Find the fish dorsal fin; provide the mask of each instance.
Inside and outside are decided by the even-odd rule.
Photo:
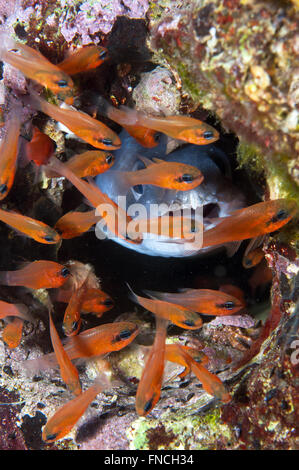
[[[154,157],[152,158],[153,162],[160,164],[158,163],[165,163],[165,161],[161,159]]]
[[[151,166],[155,164],[155,162],[154,162],[146,157],[145,157],[141,155],[137,155],[138,158],[143,162],[146,167],[147,167]]]

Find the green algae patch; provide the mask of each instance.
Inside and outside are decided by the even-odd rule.
[[[230,430],[229,426],[222,422],[219,408],[214,409],[206,413],[195,412],[197,406],[194,406],[194,411],[190,414],[183,410],[175,413],[167,411],[158,419],[140,418],[133,422],[127,434],[131,450],[187,450],[222,449],[231,448],[236,444],[234,433]]]

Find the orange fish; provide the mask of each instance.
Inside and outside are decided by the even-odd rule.
[[[138,326],[133,322],[119,322],[103,324],[93,328],[84,331],[77,335],[73,336],[67,337],[63,343],[64,348],[70,359],[71,360],[82,358],[87,358],[104,355],[114,351],[118,351],[122,349],[132,342],[139,333]],[[24,361],[22,364],[27,370],[36,371],[55,367],[57,363],[55,354],[51,353],[36,359]]]
[[[173,303],[162,300],[158,300],[154,298],[150,299],[139,296],[134,293],[128,285],[131,292],[131,296],[132,300],[141,305],[146,309],[152,312],[157,316],[168,320],[180,327],[185,329],[189,329],[193,330],[198,329],[202,326],[202,319],[198,314],[186,307],[181,305],[177,305]]]
[[[70,239],[81,235],[87,231],[100,220],[100,217],[95,215],[95,210],[83,212],[70,211],[59,219],[54,226],[55,230],[59,233],[62,239]]]
[[[230,216],[219,219],[219,223],[213,228],[203,233],[203,247],[211,246],[236,241],[247,239],[273,232],[279,229],[289,222],[298,212],[298,207],[295,200],[278,199],[259,203],[233,212]]]
[[[145,127],[165,134],[173,138],[197,145],[207,145],[219,139],[219,133],[211,126],[197,119],[182,115],[177,115],[162,117],[151,116],[121,105],[120,110],[122,113],[119,113],[117,122],[122,126],[133,125]]]
[[[255,266],[261,262],[265,255],[264,250],[260,247],[258,247],[246,254],[245,252],[242,262],[243,267],[247,269]]]
[[[139,156],[145,165],[145,169],[129,172],[121,171],[113,172],[113,177],[119,180],[121,187],[123,186],[126,194],[130,187],[141,184],[142,185],[151,185],[179,191],[187,191],[195,188],[202,183],[204,178],[200,170],[192,165],[176,162],[167,162],[154,157],[152,161],[143,156]]]
[[[40,52],[26,45],[17,42],[12,39],[2,35],[1,38],[0,54],[1,60],[20,70],[26,77],[33,80],[49,89],[60,99],[69,104],[73,103],[74,84],[72,80],[68,75],[46,59]],[[20,54],[12,51],[17,50]]]
[[[174,238],[187,239],[194,237],[194,232],[199,232],[203,225],[198,221],[187,217],[162,215],[162,216],[145,219],[135,219],[128,225],[128,234],[131,239],[134,233],[139,233],[144,238],[144,234],[155,234],[159,236]]]
[[[100,317],[101,317],[103,313],[113,308],[114,307],[114,303],[110,296],[101,290],[94,288],[89,288],[86,292],[83,298],[82,306],[81,307],[82,313],[92,313]]]
[[[115,158],[112,154],[107,152],[96,150],[91,150],[75,155],[66,162],[66,166],[76,175],[81,178],[90,176],[93,177],[106,171],[113,165]]]
[[[147,148],[151,148],[158,145],[157,132],[153,129],[148,128],[138,125],[131,125],[127,124],[127,114],[123,111],[113,106],[104,99],[104,98],[100,96],[96,98],[97,104],[97,111],[101,114],[118,123],[125,128],[128,133],[141,145]]]
[[[55,244],[60,241],[60,237],[56,231],[52,228],[42,222],[23,215],[19,214],[15,212],[7,211],[0,209],[0,220],[13,228],[18,231],[35,240],[40,243],[47,244]]]
[[[47,135],[42,132],[36,127],[34,125],[33,129],[33,133],[30,142],[27,142],[25,146],[25,150],[28,160],[32,161],[38,166],[47,164],[48,161],[52,154],[54,153],[56,146],[55,142]]]
[[[197,350],[197,349],[181,345],[182,344],[173,343],[175,344],[166,344],[165,353],[165,360],[176,363],[186,368],[182,373],[178,374],[181,379],[191,372],[190,361],[187,361],[185,356],[184,351],[192,357],[195,361],[205,365],[209,362],[209,358],[202,352]]]
[[[47,442],[53,442],[62,438],[69,433],[76,423],[84,413],[90,404],[96,397],[101,392],[106,389],[112,387],[103,373],[102,376],[90,387],[85,391],[59,408],[55,413],[47,422],[43,429],[42,435],[42,439]]]
[[[56,288],[61,286],[66,282],[71,272],[64,266],[53,261],[39,260],[28,264],[24,267],[15,271],[0,271],[0,284],[11,286],[24,286],[32,289],[51,288]]]
[[[49,311],[49,315],[50,333],[52,345],[60,368],[61,377],[64,382],[72,392],[76,395],[80,395],[82,392],[78,371],[69,358],[63,346],[56,329],[54,324],[50,310]]]
[[[13,115],[8,121],[6,133],[1,143],[0,152],[0,200],[4,199],[7,195],[12,187],[15,175],[17,163],[18,149],[18,140],[20,132],[20,120],[17,113],[13,113]]]
[[[165,352],[165,342],[167,334],[167,329],[168,321],[162,318],[156,317],[156,330],[155,339],[150,351],[139,382],[137,390],[135,405],[136,410],[139,416],[146,416],[156,405],[160,397],[162,383],[163,379]]]
[[[81,316],[80,316],[83,299],[87,289],[88,276],[89,274],[88,272],[84,281],[79,288],[75,290],[72,294],[67,307],[65,311],[63,322],[63,331],[66,336],[72,336],[77,334],[81,326]]]
[[[88,288],[85,293],[83,297],[81,308],[81,313],[85,314],[92,313],[99,317],[101,317],[103,313],[113,308],[114,303],[110,296],[98,288]],[[69,292],[66,292],[60,289],[60,290],[55,300],[61,302],[69,302],[70,297]]]
[[[240,300],[241,304],[245,306],[246,304],[244,291],[240,288],[237,286],[230,284],[224,284],[219,287],[219,290],[236,298]]]
[[[168,116],[164,117],[152,116],[129,108],[125,106],[121,106],[120,109],[114,109],[101,98],[99,101],[99,112],[104,114],[125,128],[130,134],[130,126],[136,126],[154,130],[154,131],[161,132],[175,139],[182,140],[191,144],[200,145],[207,145],[219,139],[219,133],[211,126],[203,122],[188,116]]]
[[[8,316],[15,316],[28,321],[33,322],[33,320],[31,316],[28,311],[28,307],[26,305],[22,304],[13,304],[0,300],[0,319],[2,319]]]
[[[30,103],[38,109],[64,125],[77,136],[86,142],[99,149],[110,150],[120,148],[121,142],[117,134],[104,124],[103,123],[80,111],[73,109],[64,109],[49,103],[32,90],[30,92]]]
[[[209,289],[185,289],[178,293],[165,293],[145,290],[144,292],[153,297],[168,302],[179,305],[198,313],[206,315],[231,315],[237,312],[245,306],[240,300],[230,295],[223,292]]]
[[[186,349],[180,348],[176,351],[177,354],[182,356],[183,359],[188,365],[191,370],[202,384],[202,386],[206,392],[220,400],[225,403],[228,403],[231,399],[231,398],[225,387],[217,375],[213,374],[206,369],[203,365],[198,362],[188,353]]]
[[[101,215],[105,222],[108,230],[112,235],[124,239],[133,243],[140,243],[141,239],[128,240],[127,235],[127,230],[128,224],[132,221],[131,217],[127,216],[126,211],[120,207],[114,202],[94,184],[89,183],[79,178],[65,165],[53,156],[50,161],[49,167],[62,176],[66,178],[86,197],[93,207],[98,208],[102,205],[105,207],[105,211],[98,214],[96,210],[96,215]]]
[[[2,338],[5,343],[12,349],[16,348],[20,343],[21,342],[24,320],[20,318],[16,317],[14,317],[5,327],[2,333]]]
[[[82,72],[96,68],[108,59],[108,52],[106,48],[96,45],[90,45],[76,50],[68,56],[61,62],[57,66],[62,70],[69,75],[73,75]]]

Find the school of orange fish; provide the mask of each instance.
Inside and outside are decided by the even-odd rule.
[[[5,45],[0,55],[2,60],[21,71],[27,78],[49,89],[65,106],[60,107],[48,102],[29,86],[29,101],[34,109],[42,112],[64,125],[77,136],[97,149],[76,155],[63,164],[54,156],[55,146],[52,140],[37,128],[33,127],[32,138],[26,144],[26,157],[38,166],[43,165],[48,177],[63,176],[75,186],[95,209],[84,212],[69,212],[59,219],[54,228],[24,215],[0,209],[0,220],[22,234],[44,244],[55,244],[64,239],[76,237],[90,229],[100,219],[95,210],[100,203],[110,203],[118,214],[124,211],[95,185],[91,178],[109,169],[114,164],[114,157],[109,151],[121,147],[121,142],[117,134],[101,122],[71,106],[74,98],[74,84],[70,76],[99,66],[109,57],[106,48],[91,45],[77,50],[58,65],[52,64],[36,50],[7,38],[2,38]],[[138,326],[131,322],[117,322],[104,324],[79,333],[81,325],[81,314],[91,312],[99,316],[113,307],[113,300],[99,288],[99,283],[92,271],[75,263],[67,267],[52,261],[41,260],[32,262],[17,270],[0,272],[0,285],[23,286],[32,289],[45,289],[58,288],[57,300],[67,303],[63,321],[63,332],[67,338],[63,343],[56,330],[52,317],[53,305],[49,305],[50,334],[54,353],[45,358],[54,367],[58,365],[62,379],[75,397],[56,411],[43,428],[43,441],[52,442],[67,435],[99,392],[112,386],[102,374],[89,389],[82,391],[78,371],[72,360],[78,358],[102,356],[125,347],[138,335]],[[130,292],[134,301],[156,316],[156,333],[138,387],[136,397],[136,411],[141,416],[147,415],[159,401],[165,361],[172,361],[184,367],[181,377],[191,372],[196,375],[205,391],[225,403],[232,399],[221,380],[207,369],[208,358],[201,351],[177,344],[166,345],[167,327],[170,322],[184,329],[197,330],[203,325],[201,315],[232,315],[244,307],[244,302],[229,293],[206,289],[188,289],[176,294],[146,291],[147,297],[142,297]],[[277,199],[264,202],[232,212],[230,216],[218,220],[214,228],[203,231],[203,247],[248,239],[253,239],[245,253],[243,264],[246,268],[256,265],[263,258],[263,252],[255,241],[285,225],[299,211],[294,200]],[[218,132],[209,125],[187,116],[154,117],[123,106],[118,109],[107,103],[106,116],[118,123],[146,148],[158,145],[154,138],[157,131],[179,140],[199,145],[211,143],[219,138]],[[189,165],[155,159],[155,161],[144,161],[146,169],[125,173],[129,185],[149,184],[182,191],[190,190],[202,183],[204,177],[197,168]],[[1,143],[0,166],[0,201],[7,196],[13,185],[18,155],[18,139],[21,134],[21,124],[17,109],[11,111],[4,121],[5,135]],[[21,342],[23,321],[33,321],[27,307],[22,304],[12,304],[0,299],[0,318],[7,322],[1,337],[10,348],[14,348]],[[115,236],[129,239],[133,243],[142,243],[142,237],[136,239],[128,233],[121,233],[107,212],[103,217],[108,228]],[[174,216],[169,236],[185,223],[182,218]],[[141,232],[151,230],[148,221],[143,221]],[[124,212],[124,215],[127,225],[131,218]],[[163,216],[159,229],[163,231]],[[173,243],[185,242],[176,238]]]

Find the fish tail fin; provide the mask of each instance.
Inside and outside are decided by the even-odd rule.
[[[9,280],[9,272],[7,271],[0,271],[0,285],[10,285]]]
[[[17,42],[13,39],[10,36],[8,32],[3,31],[0,35],[0,58],[4,60],[5,62],[5,57],[8,53],[9,50],[17,47]]]
[[[123,126],[128,125],[132,125],[136,124],[137,120],[137,112],[125,106],[120,106],[120,108],[116,108],[101,96],[97,97],[97,112],[102,115],[105,116]]]
[[[135,184],[132,177],[131,172],[130,172],[114,170],[110,172],[111,176],[114,181],[114,187],[117,188],[118,195],[126,195],[131,187],[135,185]]]
[[[32,323],[34,323],[34,319],[29,311],[28,307],[24,304],[16,304],[16,308],[17,307],[21,318]]]
[[[126,283],[127,286],[129,290],[129,295],[128,295],[131,300],[135,303],[139,304],[138,298],[137,296],[132,289],[128,283]]]
[[[24,372],[25,370],[26,375],[31,376],[36,374],[44,370],[53,368],[58,367],[57,361],[56,360],[55,353],[50,353],[43,356],[33,359],[25,360],[20,362],[21,368]]]

